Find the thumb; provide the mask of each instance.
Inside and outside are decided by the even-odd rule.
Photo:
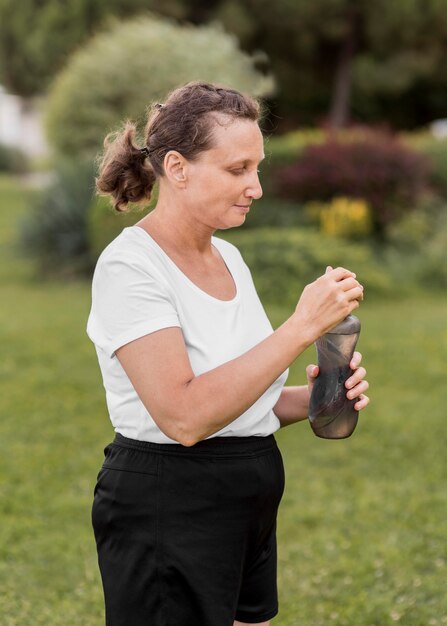
[[[325,271],[326,274],[334,269],[333,268],[332,266],[327,266],[326,268],[326,273]]]
[[[313,383],[316,377],[318,376],[319,372],[319,367],[316,365],[311,364],[313,365],[308,365],[306,369],[307,378],[309,383]]]

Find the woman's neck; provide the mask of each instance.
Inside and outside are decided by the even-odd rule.
[[[155,208],[150,213],[136,224],[143,228],[163,247],[169,248],[190,256],[203,255],[207,255],[212,253],[212,249],[211,238],[215,230],[204,224],[192,219],[187,209],[176,204],[169,205],[159,200]]]

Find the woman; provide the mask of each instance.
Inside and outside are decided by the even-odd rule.
[[[109,412],[116,433],[114,442],[108,446],[95,490],[92,517],[105,596],[107,626],[229,626],[247,623],[266,626],[278,611],[276,581],[276,516],[284,485],[283,465],[273,434],[279,427],[306,419],[310,388],[319,368],[309,366],[307,386],[284,388],[288,367],[305,348],[358,307],[364,291],[352,271],[328,268],[324,275],[304,289],[294,312],[274,333],[259,300],[249,271],[236,247],[214,236],[215,230],[232,228],[243,224],[254,200],[262,196],[257,167],[264,157],[258,102],[237,92],[205,83],[191,83],[174,91],[163,105],[156,105],[147,124],[144,147],[135,145],[135,128],[130,124],[113,140],[107,141],[97,184],[98,192],[110,195],[117,210],[125,210],[128,202],[148,202],[156,178],[160,182],[157,207],[134,226],[125,229],[101,254],[94,276],[88,332],[96,348],[104,382]],[[365,371],[356,352],[351,365],[354,372],[347,384],[359,410],[367,406]]]

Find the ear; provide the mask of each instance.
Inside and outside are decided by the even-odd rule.
[[[165,155],[164,162],[164,168],[166,177],[178,188],[186,188],[187,174],[187,161],[178,151],[171,150]]]

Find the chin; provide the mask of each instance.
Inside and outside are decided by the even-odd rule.
[[[241,216],[239,220],[235,220],[230,224],[226,223],[228,224],[223,225],[218,229],[220,230],[225,230],[238,227],[244,224],[246,220],[246,216],[244,215],[242,216]]]

